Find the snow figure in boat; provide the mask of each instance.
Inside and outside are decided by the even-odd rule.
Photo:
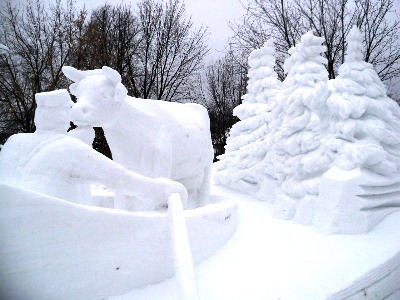
[[[118,72],[108,67],[100,69],[87,71],[81,71],[71,67],[64,67],[63,71],[66,76],[75,82],[70,86],[71,93],[77,97],[77,103],[73,105],[71,115],[72,121],[78,126],[102,127],[111,150],[114,161],[130,170],[151,178],[166,177],[181,183],[186,187],[189,193],[188,207],[196,207],[207,204],[209,200],[210,176],[213,157],[213,149],[211,141],[208,112],[204,107],[196,104],[190,104],[172,103],[158,100],[140,99],[129,97]],[[121,203],[131,203],[130,197],[123,194],[116,194],[114,198]]]
[[[385,87],[371,64],[364,61],[362,51],[362,35],[357,27],[353,27],[349,33],[347,40],[348,45],[344,64],[339,69],[339,74],[335,80],[330,81],[330,88],[332,93],[327,102],[331,116],[329,136],[324,142],[333,162],[334,167],[327,172],[321,180],[319,205],[316,214],[315,225],[318,229],[326,232],[347,233],[360,233],[367,232],[387,215],[400,208],[400,178],[399,174],[400,158],[400,108],[394,101],[387,96]]]
[[[320,54],[325,51],[325,46],[321,45],[325,40],[320,37],[315,37],[311,31],[303,35],[299,44],[289,50],[290,57],[285,61],[284,68],[287,75],[280,93],[281,104],[284,109],[280,117],[282,123],[275,135],[275,141],[268,156],[268,161],[274,170],[275,176],[278,180],[280,187],[277,191],[276,203],[274,209],[274,214],[278,217],[285,219],[292,219],[295,215],[299,203],[313,205],[318,194],[318,179],[328,169],[330,161],[326,156],[321,144],[321,140],[327,128],[329,116],[326,101],[329,95],[327,86],[328,74],[323,64],[327,61]],[[313,210],[307,206],[305,219],[310,219],[308,215]]]
[[[115,192],[120,191],[129,195],[140,195],[148,201],[142,205],[149,209],[165,207],[170,193],[179,192],[184,203],[187,197],[186,190],[181,184],[165,178],[152,179],[129,171],[96,151],[83,142],[66,134],[69,124],[72,101],[67,90],[58,90],[50,92],[39,93],[35,95],[37,106],[35,117],[36,133],[22,133],[11,136],[5,144],[0,153],[0,182],[76,203],[91,204],[90,189],[91,183],[98,183]]]
[[[241,120],[232,127],[227,143],[225,154],[219,156],[219,162],[216,163],[216,170],[215,179],[216,183],[225,184],[229,185],[244,192],[257,196],[260,192],[260,184],[265,181],[265,173],[260,174],[261,168],[260,162],[265,158],[273,143],[275,133],[280,124],[279,116],[281,109],[278,101],[276,101],[276,95],[280,88],[281,82],[277,79],[277,75],[274,70],[275,62],[274,54],[275,50],[273,39],[269,39],[262,48],[254,50],[249,57],[249,72],[248,93],[243,96],[243,103],[236,107],[233,112]],[[273,176],[272,171],[269,176]]]

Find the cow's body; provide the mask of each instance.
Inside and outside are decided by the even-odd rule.
[[[210,174],[213,156],[213,149],[210,134],[208,113],[202,105],[174,103],[157,100],[139,99],[130,97],[123,94],[121,85],[114,87],[115,83],[120,84],[120,80],[116,79],[116,72],[108,68],[104,74],[99,71],[93,74],[73,69],[73,72],[80,72],[86,75],[79,79],[75,75],[70,76],[71,67],[63,72],[76,82],[71,90],[77,97],[77,103],[73,106],[71,116],[73,121],[78,125],[103,127],[107,140],[112,152],[114,160],[130,170],[152,178],[165,177],[181,182],[187,189],[189,193],[189,206],[197,206],[207,203],[209,196],[209,188]],[[114,76],[110,82],[110,77]],[[121,99],[116,99],[117,95]]]

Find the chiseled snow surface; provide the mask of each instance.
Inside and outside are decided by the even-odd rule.
[[[368,234],[362,235],[324,235],[313,232],[311,228],[291,222],[271,218],[271,204],[258,201],[249,196],[218,186],[213,186],[213,193],[226,195],[239,204],[239,227],[230,241],[211,258],[197,266],[195,270],[200,298],[204,300],[245,299],[297,299],[346,299],[351,295],[351,299],[382,299],[400,285],[399,267],[400,259],[400,212],[390,215]],[[108,298],[112,300],[145,299],[179,299],[176,280],[173,278],[158,284],[134,290],[124,295]],[[368,288],[384,274],[390,274],[389,269],[392,269],[391,281],[381,282],[370,288]]]

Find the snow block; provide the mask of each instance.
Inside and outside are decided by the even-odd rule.
[[[384,176],[368,170],[359,168],[348,171],[333,167],[322,176],[320,183],[320,193],[318,202],[316,208],[314,223],[314,228],[318,231],[326,233],[355,234],[366,233],[374,227],[383,219],[388,215],[400,209],[400,175]]]

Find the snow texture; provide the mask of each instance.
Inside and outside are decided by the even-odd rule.
[[[314,232],[307,226],[303,226],[271,217],[271,213],[274,209],[272,204],[258,201],[250,196],[218,186],[214,186],[211,193],[223,195],[238,203],[240,218],[237,230],[230,240],[213,256],[199,265],[195,269],[200,299],[211,300],[240,300],[244,299],[259,300],[271,299],[300,300],[328,299],[332,300],[355,299],[389,299],[394,300],[399,298],[388,296],[394,294],[400,286],[400,233],[398,229],[400,225],[400,211],[392,214],[367,234],[355,235],[325,235]],[[133,299],[142,300],[175,300],[179,298],[174,278],[158,284],[134,290],[122,296],[111,297],[107,300],[128,300]]]
[[[370,63],[363,62],[362,47],[362,36],[359,30],[354,26],[348,36],[348,44],[345,62],[339,69],[339,76],[334,80],[330,82],[331,94],[327,102],[331,114],[330,135],[325,142],[334,160],[334,165],[346,170],[357,168],[365,168],[380,174],[389,175],[398,172],[400,164],[400,134],[398,130],[400,123],[400,110],[397,104],[386,95],[386,90],[384,85]]]
[[[355,26],[349,33],[347,39],[348,46],[344,64],[340,68],[336,79],[328,81],[328,75],[324,65],[326,59],[320,55],[325,49],[323,38],[314,36],[311,31],[303,35],[300,42],[289,50],[290,57],[286,60],[284,66],[287,76],[280,88],[258,84],[263,81],[262,75],[270,82],[270,74],[255,73],[261,61],[270,61],[269,70],[273,69],[273,51],[258,50],[250,55],[249,92],[235,111],[241,120],[232,127],[225,151],[217,165],[216,182],[241,190],[263,200],[271,199],[275,203],[274,216],[285,219],[295,219],[298,223],[313,224],[315,210],[324,206],[319,184],[322,177],[331,168],[336,166],[346,171],[365,169],[388,177],[387,184],[393,184],[400,165],[400,135],[395,128],[400,128],[400,109],[396,103],[386,95],[386,89],[371,64],[363,62],[362,45],[362,35]],[[268,106],[275,108],[267,112],[252,108],[268,95]],[[390,206],[395,208],[400,206],[397,200],[375,208],[391,212]],[[331,215],[339,215],[345,203],[335,198],[334,203],[341,203]],[[369,230],[375,221],[369,223],[368,218],[376,220],[375,217],[365,217],[363,230]],[[353,231],[346,227],[341,233],[349,233]],[[331,194],[329,190],[323,191],[324,195]],[[260,59],[258,55],[264,56],[265,60]],[[359,174],[369,174],[361,170]],[[365,207],[354,204],[357,208]],[[253,74],[261,74],[258,78]]]
[[[72,102],[66,89],[49,92],[36,94],[37,109],[35,115],[36,133],[15,134],[9,138],[0,152],[0,182],[40,193],[72,202],[91,205],[91,184],[96,183],[104,186],[115,192],[122,192],[127,195],[140,196],[146,207],[153,209],[167,206],[168,197],[171,192],[178,192],[185,204],[187,200],[187,192],[184,186],[167,178],[149,178],[128,170],[94,150],[89,146],[81,141],[66,134],[70,119],[69,114]]]
[[[189,207],[197,207],[206,204],[209,198],[209,182],[213,156],[208,113],[204,107],[196,104],[189,104],[171,103],[159,100],[139,99],[127,96],[127,91],[121,82],[121,76],[114,70],[105,66],[101,69],[86,71],[80,71],[70,67],[63,67],[64,74],[74,82],[70,87],[71,93],[77,97],[77,103],[72,106],[71,117],[73,122],[80,127],[103,127],[114,161],[130,170],[151,178],[162,177],[169,178],[183,184],[189,192]],[[142,203],[141,199],[133,199],[128,195],[117,193],[115,199],[121,208],[130,208],[132,203]],[[143,209],[147,208],[136,205],[134,209]]]
[[[320,193],[319,198],[315,207],[315,214],[313,228],[322,233],[351,234],[361,234],[369,231],[380,222],[388,215],[398,210],[400,206],[399,195],[400,197],[400,174],[396,174],[389,177],[376,173],[364,168],[357,168],[347,171],[334,166],[322,176],[320,183]]]
[[[0,183],[0,299],[64,300],[77,299],[103,299],[108,296],[126,293],[133,289],[160,282],[174,275],[174,263],[168,216],[166,212],[131,212],[77,204]],[[235,203],[224,201],[219,197],[213,197],[207,206],[183,212],[188,229],[189,239],[195,265],[213,255],[234,233],[238,222],[237,209]]]

